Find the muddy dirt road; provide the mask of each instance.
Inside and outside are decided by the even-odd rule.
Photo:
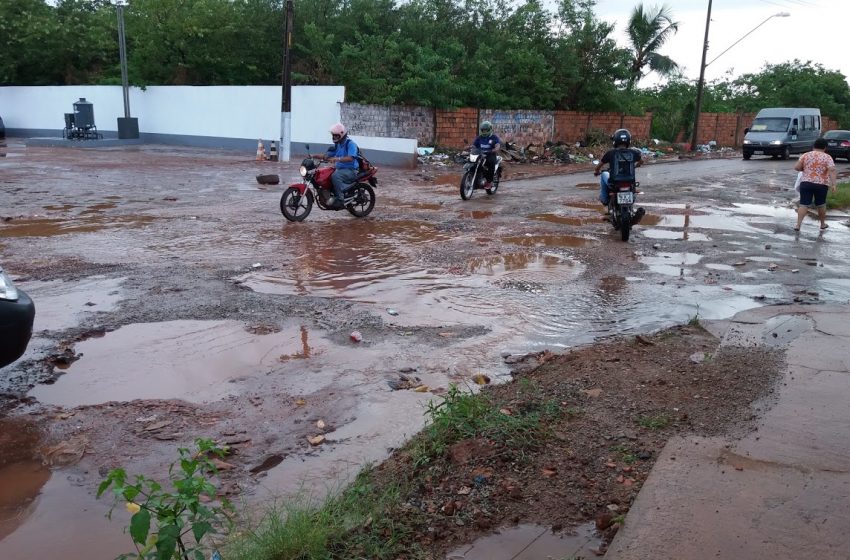
[[[512,166],[495,197],[477,191],[471,201],[460,200],[458,167],[423,166],[414,171],[380,169],[377,207],[369,218],[357,221],[346,212],[314,211],[304,223],[287,223],[277,209],[282,187],[257,185],[255,175],[278,171],[286,184],[297,175],[296,164],[255,163],[249,155],[155,146],[93,150],[38,149],[10,142],[0,161],[0,260],[37,306],[34,340],[21,361],[0,370],[2,399],[0,486],[16,490],[0,497],[0,558],[107,558],[126,551],[129,542],[117,521],[103,519],[109,504],[95,501],[92,491],[106,471],[119,465],[155,476],[195,437],[210,437],[234,447],[233,468],[225,474],[226,490],[250,504],[306,486],[322,491],[350,477],[366,462],[380,460],[423,425],[423,404],[453,383],[471,385],[474,374],[506,379],[518,355],[585,344],[615,334],[647,332],[695,318],[722,319],[747,308],[778,302],[847,302],[850,285],[847,215],[833,213],[826,233],[807,221],[798,235],[793,230],[793,162],[729,159],[652,163],[639,170],[647,216],[627,244],[604,222],[590,168]],[[326,442],[312,447],[307,439],[322,431]],[[360,343],[351,341],[352,330],[363,334]]]

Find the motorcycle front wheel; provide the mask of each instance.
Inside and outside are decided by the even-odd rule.
[[[294,187],[290,187],[284,191],[280,201],[280,209],[284,217],[291,222],[299,222],[304,220],[311,212],[314,202],[314,197],[311,191],[307,191],[302,195],[298,189]]]
[[[474,189],[474,173],[470,170],[465,173],[462,177],[460,185],[460,195],[463,200],[469,200],[472,196]]]
[[[631,214],[628,208],[623,208],[620,210],[619,223],[619,228],[621,235],[622,241],[628,241],[632,224]]]
[[[346,209],[354,216],[359,218],[364,217],[371,213],[375,205],[376,197],[373,189],[369,184],[361,183],[357,183],[352,189],[354,200],[346,205]]]
[[[486,189],[486,193],[489,195],[492,195],[496,193],[499,187],[501,179],[502,171],[501,166],[496,172],[490,188]]]

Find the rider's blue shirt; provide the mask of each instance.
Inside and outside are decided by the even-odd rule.
[[[350,162],[343,162],[337,161],[335,165],[336,169],[357,169],[359,165],[357,159],[358,151],[358,147],[355,142],[347,136],[341,143],[336,143],[329,147],[327,151],[327,157],[341,157],[350,156],[354,159]]]
[[[494,134],[490,134],[489,136],[477,136],[473,142],[473,146],[480,150],[484,154],[492,152],[497,144],[501,144],[500,140],[498,136]]]

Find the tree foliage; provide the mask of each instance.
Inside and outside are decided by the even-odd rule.
[[[495,109],[517,109],[654,112],[654,133],[662,138],[691,126],[696,86],[680,77],[675,61],[660,54],[662,46],[678,27],[668,6],[646,8],[639,2],[631,13],[627,30],[631,48],[619,47],[613,37],[614,26],[595,16],[596,0],[448,0],[293,0],[295,13],[291,51],[293,84],[345,85],[348,101],[378,104],[408,104],[444,108],[467,106]],[[264,85],[281,83],[284,0],[128,0],[125,10],[130,80],[133,85]],[[116,11],[110,0],[0,0],[0,85],[120,84]],[[734,79],[728,77],[706,85],[703,104],[704,111],[754,111],[765,106],[815,106],[850,128],[850,93],[845,76],[810,62],[791,61]],[[667,78],[663,85],[641,90],[638,82],[651,71]]]
[[[656,72],[663,76],[669,76],[678,70],[678,65],[670,58],[659,52],[668,39],[678,31],[678,23],[673,21],[671,9],[666,6],[645,9],[642,3],[635,7],[631,15],[627,29],[627,33],[632,49],[627,89],[632,90],[637,83],[645,74],[647,67],[649,72]]]

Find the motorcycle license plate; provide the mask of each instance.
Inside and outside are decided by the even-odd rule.
[[[629,192],[617,192],[617,200],[618,204],[631,204],[634,202],[633,193]]]

